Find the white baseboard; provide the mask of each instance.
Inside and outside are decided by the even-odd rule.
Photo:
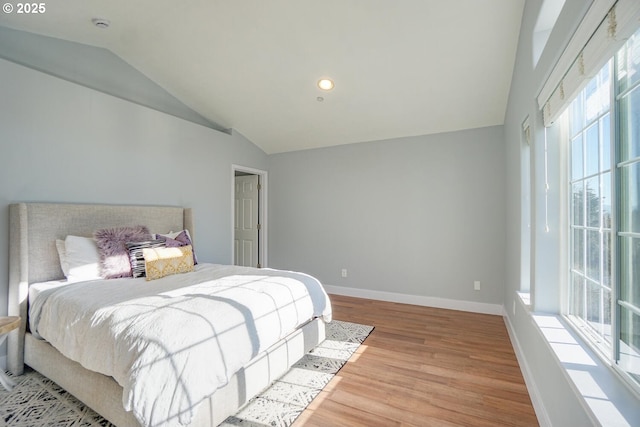
[[[512,325],[510,318],[505,313],[504,318],[508,333],[513,347],[528,391],[539,423],[541,427],[553,427],[549,416],[543,403],[540,392],[535,382],[534,377],[530,368],[526,361],[525,355],[521,347]]]
[[[389,292],[336,286],[328,285],[324,285],[325,291],[332,294],[378,300],[392,302],[409,304],[440,308],[487,314],[504,315],[504,309],[503,305],[450,299],[413,295]]]

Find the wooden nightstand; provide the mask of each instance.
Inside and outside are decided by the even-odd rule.
[[[8,317],[0,317],[0,346],[4,342],[7,337],[9,332],[16,329],[20,326],[20,317],[14,316]],[[0,370],[0,383],[7,391],[11,391],[16,384],[16,383],[13,379],[9,378],[3,370]]]

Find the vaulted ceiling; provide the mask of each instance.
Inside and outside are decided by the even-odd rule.
[[[196,112],[223,127],[237,130],[266,152],[271,153],[406,136],[428,134],[503,124],[515,57],[524,0],[322,0],[200,0],[161,2],[150,0],[69,0],[47,3],[43,14],[0,14],[1,26],[105,48],[114,53]],[[319,78],[330,77],[335,83],[334,89],[324,92],[316,86]],[[104,30],[91,22],[95,18],[107,19],[111,25]]]

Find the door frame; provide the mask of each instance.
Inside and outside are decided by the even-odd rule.
[[[231,171],[231,221],[230,225],[231,229],[231,240],[230,244],[231,252],[231,264],[235,264],[235,226],[235,178],[236,172],[241,172],[260,176],[259,180],[261,187],[259,194],[258,218],[261,226],[258,232],[259,245],[258,252],[261,267],[264,268],[268,266],[267,250],[268,246],[267,238],[268,234],[267,230],[268,226],[267,216],[268,198],[268,175],[267,171],[235,164],[232,164]]]

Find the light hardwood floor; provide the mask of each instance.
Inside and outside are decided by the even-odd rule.
[[[383,426],[538,426],[537,420],[502,317],[332,295],[334,319],[376,326],[359,350],[295,423],[294,427],[364,426],[368,427]]]

